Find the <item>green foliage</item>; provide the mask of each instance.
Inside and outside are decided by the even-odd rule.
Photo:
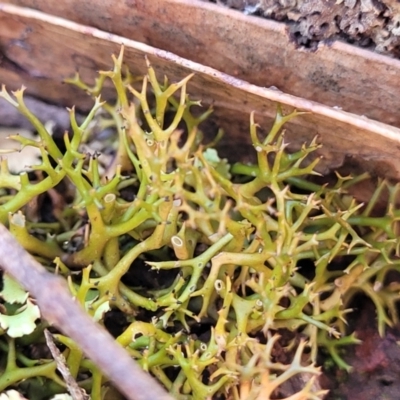
[[[40,318],[40,313],[39,308],[28,299],[28,294],[20,286],[20,285],[7,275],[5,274],[3,278],[3,289],[0,293],[0,297],[2,297],[5,302],[5,309],[8,313],[0,314],[0,325],[2,329],[6,331],[8,336],[15,338],[30,334],[35,330],[36,326],[35,321]],[[15,310],[10,306],[17,303],[19,307]]]
[[[369,203],[362,206],[348,194],[347,189],[364,178],[341,177],[332,185],[318,185],[305,179],[314,174],[318,159],[308,158],[319,146],[315,140],[295,153],[288,154],[281,129],[285,123],[302,113],[283,114],[280,106],[268,136],[260,140],[253,114],[250,121],[250,134],[257,158],[256,165],[230,164],[219,157],[213,143],[204,146],[199,125],[211,113],[210,109],[198,117],[191,111],[200,104],[189,99],[186,89],[190,76],[177,83],[159,82],[150,64],[140,90],[127,70],[122,72],[122,51],[112,71],[102,72],[92,88],[76,77],[70,81],[88,92],[96,102],[83,123],[76,122],[74,110],[70,110],[72,132],[64,136],[66,151],[62,152],[50,134],[23,104],[23,89],[14,93],[14,98],[3,88],[1,95],[33,123],[42,140],[36,142],[17,136],[12,138],[25,146],[38,147],[43,162],[30,174],[11,175],[4,160],[0,170],[0,220],[6,223],[21,244],[51,270],[68,277],[72,294],[98,322],[104,323],[104,313],[115,308],[124,314],[126,323],[117,340],[146,370],[152,372],[177,399],[207,399],[219,394],[232,399],[268,399],[278,392],[287,399],[319,399],[324,395],[315,382],[320,370],[315,365],[319,348],[325,348],[340,367],[350,369],[338,353],[341,346],[359,342],[346,328],[346,318],[352,298],[359,292],[368,295],[376,306],[379,331],[398,321],[396,304],[399,299],[399,283],[385,284],[389,271],[399,271],[397,223],[400,213],[394,206],[399,187],[380,182]],[[1,347],[9,361],[4,370],[12,380],[0,379],[0,391],[9,385],[40,376],[58,382],[60,392],[65,392],[64,385],[54,374],[54,362],[45,363],[47,373],[33,372],[40,360],[28,360],[17,348],[10,332],[2,332]],[[100,399],[105,391],[105,378],[68,337],[57,335],[57,339],[65,346],[64,354],[72,376],[90,392],[93,399]],[[73,199],[54,212],[54,223],[25,219],[29,204],[40,195],[50,191],[53,195],[61,182],[72,189]],[[104,152],[114,150],[114,161],[103,168],[100,153],[86,151],[95,140],[95,129],[112,127],[117,135],[102,144]],[[305,383],[293,396],[282,394],[282,384],[298,374]],[[105,83],[112,81],[118,98],[115,104],[100,102],[100,95]],[[390,192],[385,216],[377,216],[374,211],[384,189]],[[41,323],[35,335],[18,346],[41,342],[43,328]],[[123,279],[134,271],[134,276],[150,275],[150,283]],[[177,129],[183,121],[187,134]],[[25,367],[15,367],[17,356]],[[151,274],[149,267],[160,272]]]
[[[3,288],[0,295],[4,302],[1,308],[0,319],[0,332],[3,339],[0,343],[0,350],[2,355],[1,362],[0,391],[26,379],[40,379],[45,378],[58,384],[58,388],[64,387],[64,383],[58,376],[56,370],[56,363],[52,361],[32,360],[25,356],[21,350],[17,350],[17,338],[25,337],[30,338],[26,335],[31,335],[37,329],[36,322],[40,317],[40,312],[38,307],[32,303],[28,296],[29,296],[20,286],[20,285],[4,273],[3,280]],[[3,394],[4,398],[16,399],[24,397],[18,397],[15,391],[11,390]]]

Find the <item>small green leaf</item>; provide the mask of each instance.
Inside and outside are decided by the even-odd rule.
[[[228,179],[232,178],[231,177],[230,170],[230,165],[226,159],[221,159],[218,154],[217,150],[216,150],[212,148],[207,148],[203,153],[205,160],[212,166],[216,169],[219,174]],[[199,165],[201,165],[201,162],[199,162]]]
[[[68,394],[64,393],[62,394],[58,394],[51,398],[50,400],[73,400],[73,398]]]
[[[12,278],[8,274],[4,274],[3,279],[3,289],[0,293],[0,296],[7,302],[11,304],[18,303],[22,304],[26,302],[29,294]]]
[[[220,162],[221,160],[216,150],[212,148],[208,148],[203,154],[204,154],[205,159],[211,163],[215,163],[216,164]]]
[[[97,308],[93,317],[93,319],[97,322],[101,320],[106,312],[112,309],[110,307],[109,301],[106,301]]]
[[[20,394],[20,393],[15,390],[9,390],[1,394],[0,395],[0,400],[28,400]]]
[[[35,322],[40,316],[40,312],[39,307],[35,305],[28,299],[26,305],[21,308],[19,313],[15,315],[0,315],[0,325],[3,329],[7,330],[7,334],[11,337],[15,338],[30,334],[35,330],[36,326]]]

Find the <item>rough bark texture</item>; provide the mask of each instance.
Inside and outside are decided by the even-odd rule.
[[[210,0],[220,4],[249,13],[256,14],[275,20],[288,23],[292,39],[300,46],[317,50],[318,43],[323,40],[334,39],[343,39],[350,43],[373,49],[382,54],[389,54],[397,58],[400,57],[400,2],[392,0],[307,0]]]
[[[215,106],[214,121],[226,130],[226,135],[221,144],[221,155],[246,161],[251,153],[249,139],[249,113],[256,110],[256,121],[267,130],[275,113],[277,101],[283,105],[286,113],[295,108],[311,112],[287,124],[286,140],[294,150],[317,135],[324,146],[319,153],[323,158],[319,165],[319,172],[325,173],[350,163],[353,167],[380,176],[397,179],[400,175],[400,162],[397,156],[400,145],[400,129],[281,92],[273,88],[258,87],[216,70],[144,44],[33,10],[0,3],[0,46],[5,62],[0,63],[0,77],[12,89],[24,84],[29,88],[30,94],[43,97],[52,102],[71,106],[90,107],[92,100],[70,85],[63,85],[62,80],[78,70],[85,81],[92,82],[97,70],[109,69],[111,53],[118,54],[121,44],[125,42],[125,61],[134,75],[146,74],[145,54],[159,74],[165,74],[174,82],[194,72],[188,88],[192,98],[201,99],[204,105],[211,104]],[[341,46],[350,47],[340,43],[319,50],[320,60],[326,58],[324,74],[332,73],[325,79],[319,75],[314,61],[307,72],[323,86],[337,86],[337,92],[325,90],[319,92],[331,97],[335,94],[344,101],[345,93],[354,106],[363,104],[361,100],[368,100],[371,93],[373,109],[383,105],[391,104],[391,115],[398,119],[398,113],[394,103],[398,97],[395,87],[385,90],[379,85],[368,86],[368,81],[355,87],[356,76],[352,73],[345,78],[346,74],[358,68],[362,61],[369,70],[371,76],[375,76],[378,68],[385,68],[392,79],[383,81],[384,87],[392,83],[399,85],[396,73],[400,68],[399,61],[390,59],[390,63],[370,51],[368,57],[358,56],[352,47],[348,58],[340,58],[343,62],[352,61],[339,72],[335,56],[344,52]],[[281,76],[286,67],[288,82],[292,82],[292,89],[304,83],[292,76],[291,72],[302,71],[297,66],[308,60],[310,53],[286,51],[285,57],[277,61],[278,53],[274,54],[288,42],[274,22],[275,28],[267,31],[261,26],[251,26],[254,30],[249,36],[268,31],[273,37],[268,39],[273,47],[267,55],[270,60],[286,63],[285,59],[293,56],[292,63],[275,67],[263,74]],[[192,10],[199,23],[204,12],[217,23],[223,14],[214,16],[216,6],[198,9],[198,3],[166,2],[170,5],[179,6],[187,13]],[[245,21],[226,18],[225,22],[231,33],[235,27],[241,28],[243,35],[249,27]],[[223,54],[231,60],[239,54],[238,48],[234,54],[228,51]],[[390,124],[391,117],[386,115],[383,119]],[[244,57],[251,50],[243,48]],[[232,67],[226,58],[224,65]],[[193,42],[191,47],[186,43],[187,50],[193,49]],[[166,20],[164,29],[170,27]],[[184,22],[183,17],[176,22]],[[394,101],[386,97],[388,93]],[[226,37],[224,44],[229,45]],[[171,8],[170,13],[178,8]]]
[[[325,40],[319,42],[316,52],[296,44],[290,31],[290,25],[263,18],[248,16],[235,10],[198,0],[127,0],[119,2],[91,0],[64,0],[56,2],[52,0],[8,0],[0,4],[6,3],[40,10],[47,15],[47,20],[41,23],[40,33],[46,28],[48,36],[43,36],[39,49],[33,48],[32,37],[39,33],[27,22],[16,23],[10,13],[0,28],[0,79],[10,87],[16,82],[23,83],[36,96],[42,91],[41,98],[47,101],[53,100],[43,92],[44,86],[49,86],[48,77],[44,73],[43,58],[51,58],[52,46],[60,39],[50,31],[52,25],[57,24],[54,15],[149,45],[222,72],[261,87],[273,86],[286,93],[333,107],[338,106],[346,111],[399,127],[400,89],[400,60],[389,57],[340,41]],[[71,50],[86,45],[79,42],[70,43],[71,49],[64,53],[61,62],[54,56],[49,62],[53,71],[53,76],[61,80],[60,72],[73,68],[91,77],[97,68],[109,65],[109,54],[105,53],[102,64],[94,63],[91,54],[99,54],[100,50],[92,46],[82,55],[69,59]],[[70,105],[76,103],[76,93],[65,84],[58,96],[59,104]],[[317,2],[328,6],[333,0],[321,0]],[[67,45],[62,38],[57,46],[61,49]],[[82,41],[90,41],[90,30],[87,30],[86,37]],[[310,0],[297,3],[311,4],[316,2]]]

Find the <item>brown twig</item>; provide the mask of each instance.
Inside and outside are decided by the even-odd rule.
[[[54,342],[53,336],[48,329],[44,329],[44,333],[47,345],[53,357],[56,362],[58,371],[60,372],[67,386],[69,392],[73,400],[87,400],[91,398],[86,394],[84,389],[80,388],[78,384],[71,374],[66,362],[65,358],[58,348]]]
[[[74,302],[64,280],[60,277],[47,272],[37,261],[24,250],[4,226],[0,223],[0,267],[12,276],[35,298],[43,316],[46,320],[75,341],[82,349],[85,354],[110,378],[118,389],[130,400],[174,400],[171,396],[150,376],[143,371],[129,356],[123,348],[116,344],[111,335],[93,321],[78,304]]]

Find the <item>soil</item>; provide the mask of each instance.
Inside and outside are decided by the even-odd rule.
[[[400,2],[396,0],[291,0],[202,0],[219,4],[242,11],[247,14],[257,15],[278,21],[287,23],[290,36],[300,47],[316,50],[319,42],[337,39],[344,40],[352,44],[371,49],[383,54],[390,55],[396,58],[400,58]]]
[[[375,308],[369,300],[363,298],[358,300],[359,308],[349,319],[350,325],[354,326],[357,338],[363,341],[360,345],[345,348],[345,361],[354,368],[350,374],[342,370],[334,370],[325,369],[320,381],[322,386],[331,390],[325,400],[399,400],[400,382],[398,378],[400,374],[400,349],[399,345],[400,335],[400,325],[387,329],[384,337],[380,337],[376,329]]]

